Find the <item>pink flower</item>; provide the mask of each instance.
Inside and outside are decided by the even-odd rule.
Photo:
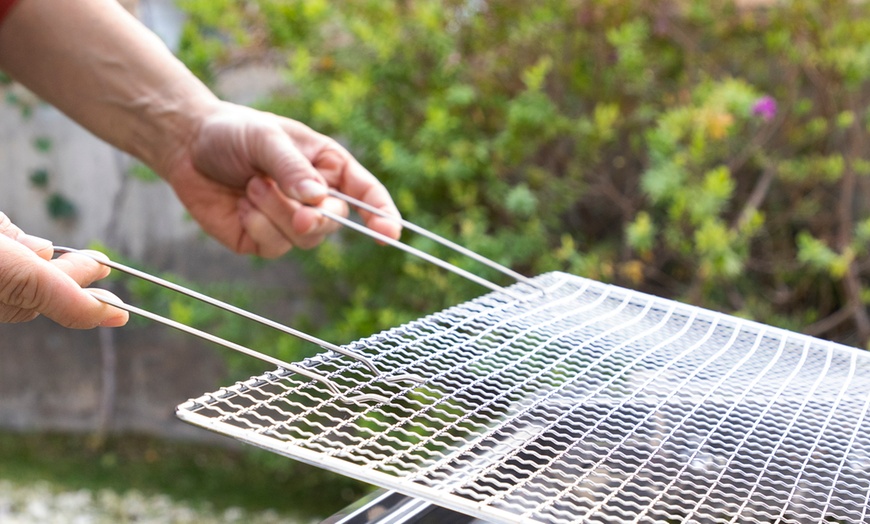
[[[771,96],[765,95],[758,99],[753,106],[752,111],[752,115],[761,117],[764,121],[769,122],[776,116],[777,110],[777,104],[775,99]]]

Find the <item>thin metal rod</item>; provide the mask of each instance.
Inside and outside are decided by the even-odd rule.
[[[54,251],[60,253],[76,253],[90,258],[108,267],[139,278],[232,313],[267,326],[319,346],[323,348],[359,361],[379,377],[384,380],[392,382],[406,382],[421,383],[422,379],[412,375],[405,375],[385,376],[370,359],[356,352],[346,349],[303,332],[248,311],[175,283],[106,258],[94,256],[90,253],[72,248],[55,246]],[[148,311],[146,317],[157,316]],[[273,363],[282,361],[274,359],[266,361]]]
[[[270,356],[187,325],[111,298],[98,293],[93,290],[88,290],[93,297],[106,304],[138,315],[217,344],[258,359],[322,383],[338,396],[342,393],[332,381],[321,375]]]
[[[64,247],[54,247],[55,252],[81,254],[109,267],[158,285],[251,320],[317,345],[323,348],[349,357],[361,362],[373,372],[380,375],[380,370],[366,357],[298,330],[245,310],[196,291],[125,265],[108,259],[104,259],[76,249]]]
[[[372,401],[384,403],[389,402],[388,398],[382,395],[374,394],[359,394],[351,396],[344,394],[332,380],[318,373],[264,354],[257,351],[214,335],[140,308],[106,297],[89,289],[91,295],[98,300],[112,306],[141,316],[184,332],[274,365],[278,367],[320,383],[324,385],[337,397],[347,402],[355,403]]]
[[[544,290],[539,284],[517,272],[435,233],[404,219],[389,214],[360,200],[330,188],[328,194],[333,197],[344,201],[360,209],[400,224],[405,228],[410,230],[489,267],[498,271],[516,280],[541,290]]]
[[[384,243],[390,245],[456,274],[487,288],[508,295],[517,300],[525,298],[500,286],[434,256],[401,242],[384,235],[344,217],[316,207],[311,207],[322,215],[344,226],[355,230]]]

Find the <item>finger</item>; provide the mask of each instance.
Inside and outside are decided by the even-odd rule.
[[[54,254],[54,251],[52,241],[23,233],[16,238],[16,241],[29,248],[44,260],[51,260]]]
[[[39,316],[39,313],[33,310],[27,310],[15,307],[12,307],[0,304],[0,323],[16,323],[27,322],[32,320]]]
[[[269,218],[250,202],[246,199],[240,199],[239,204],[239,212],[241,221],[246,233],[253,244],[253,253],[265,258],[276,258],[288,252],[293,246],[290,240],[271,222]]]
[[[293,230],[296,235],[297,241],[299,236],[310,235],[318,235],[325,236],[335,232],[342,227],[340,223],[329,218],[317,210],[322,210],[331,214],[346,217],[348,214],[348,208],[346,203],[340,200],[333,198],[327,198],[317,206],[303,206],[297,211],[293,217]]]
[[[58,270],[52,264],[46,264],[44,268],[40,270],[39,278],[42,283],[41,289],[46,290],[34,296],[33,309],[50,319],[65,327],[77,329],[89,329],[99,326],[114,327],[126,324],[128,317],[128,313],[99,301],[84,290],[69,276]]]
[[[359,163],[351,154],[334,140],[318,133],[290,119],[281,122],[286,131],[330,186],[336,188],[343,193],[362,201],[398,219],[400,215],[387,190],[379,180]],[[401,231],[401,226],[398,222],[369,213],[359,209],[360,214],[367,226],[391,238],[398,239]]]
[[[113,311],[119,313],[108,317],[99,324],[100,327],[119,327],[125,325],[129,319],[129,314],[123,310],[109,306]],[[122,302],[119,297],[105,289],[90,288],[86,291],[90,294],[106,298],[115,302]]]
[[[314,160],[314,164],[324,175],[328,181],[335,180],[335,186],[342,192],[384,212],[389,215],[399,220],[400,214],[387,190],[379,180],[353,158],[333,149],[326,149]],[[401,232],[401,226],[398,221],[376,215],[363,210],[358,211],[368,227],[393,239],[398,239]]]
[[[67,253],[56,259],[52,260],[52,264],[57,268],[68,275],[81,287],[86,287],[110,274],[110,267],[100,263],[84,253],[88,253],[94,256],[103,255],[95,251],[86,251],[82,253]]]
[[[311,206],[302,205],[295,201],[287,198],[278,190],[275,183],[270,180],[260,177],[256,177],[249,182],[247,194],[253,204],[265,214],[282,233],[286,236],[297,246],[302,236],[311,235],[325,236],[339,230],[340,224],[326,217]],[[319,203],[316,207],[341,216],[347,216],[348,211],[347,204],[337,199],[328,197]]]
[[[320,243],[326,235],[331,234],[339,228],[340,224],[325,217],[315,209],[301,204],[284,196],[277,188],[275,183],[267,179],[257,177],[249,182],[247,195],[253,205],[268,218],[275,227],[294,245],[303,249],[309,249]],[[333,198],[326,198],[317,207],[342,216],[347,216],[347,207],[344,202]]]

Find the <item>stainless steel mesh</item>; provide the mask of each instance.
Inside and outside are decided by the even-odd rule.
[[[331,378],[342,390],[385,395],[392,400],[386,404],[347,403],[318,383],[280,369],[187,402],[177,409],[182,419],[272,451],[494,522],[866,522],[870,492],[870,356],[859,350],[562,273],[548,273],[533,280],[549,289],[545,295],[521,283],[510,289],[523,300],[496,292],[346,346],[370,357],[382,370],[419,375],[426,383],[412,388],[376,379],[359,361],[328,353],[302,363]]]

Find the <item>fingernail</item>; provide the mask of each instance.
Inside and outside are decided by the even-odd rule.
[[[296,198],[305,202],[314,201],[321,199],[327,195],[327,189],[323,184],[311,179],[304,179],[295,185]]]
[[[21,233],[16,239],[18,242],[26,246],[35,252],[41,252],[39,251],[49,250],[53,251],[53,245],[51,241],[43,238]]]
[[[316,221],[302,234],[307,236],[312,234],[319,229],[320,225],[320,221]]]
[[[122,309],[116,307],[109,303],[103,303],[104,307],[108,308],[108,315],[97,325],[101,327],[120,327],[127,323],[129,317],[129,313]],[[98,300],[102,297],[116,303],[123,303],[116,295],[104,289],[94,288],[89,288],[85,290]]]
[[[82,254],[85,254],[95,259],[100,262],[110,262],[109,257],[105,254],[99,251],[91,250],[81,250]]]
[[[124,311],[120,311],[120,312],[109,317],[103,320],[99,325],[101,327],[119,327],[123,326],[127,323],[129,319],[129,315]]]

